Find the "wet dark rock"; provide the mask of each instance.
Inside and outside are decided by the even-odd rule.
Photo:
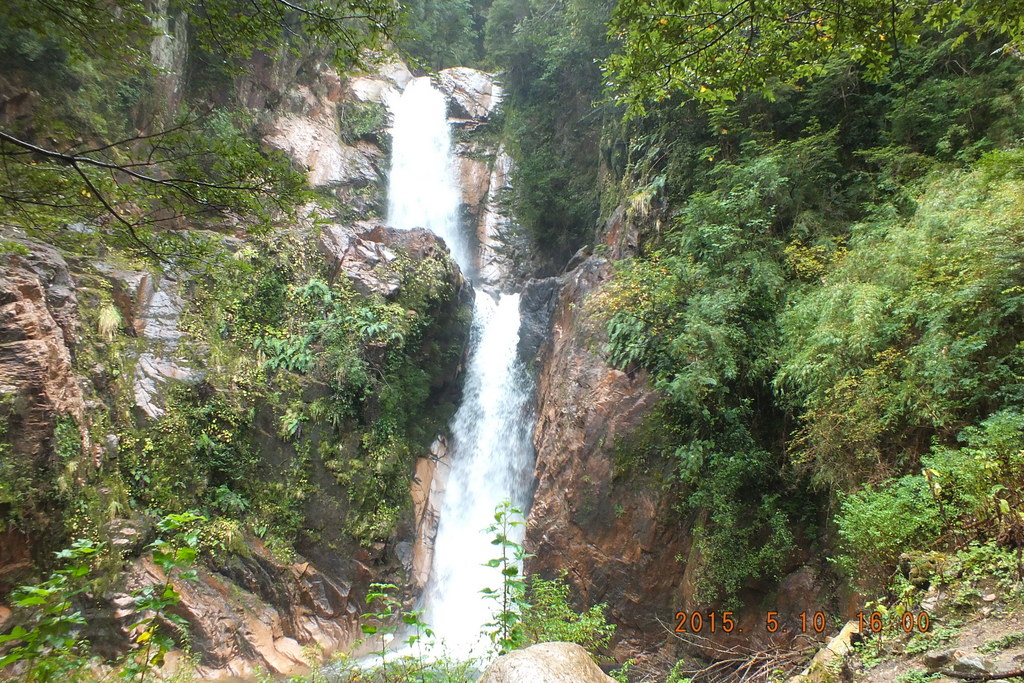
[[[592,248],[588,245],[579,249],[570,259],[565,268],[566,272],[571,271],[582,265],[585,260],[591,256]]]
[[[552,315],[556,307],[563,282],[559,277],[531,280],[526,283],[521,293],[520,308],[521,319],[518,352],[520,359],[527,363],[533,362],[539,353],[540,349],[550,332]]]

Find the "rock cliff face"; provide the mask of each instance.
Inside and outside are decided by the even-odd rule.
[[[196,360],[194,341],[181,326],[181,313],[190,303],[183,281],[162,274],[118,268],[98,259],[69,266],[57,249],[23,240],[27,254],[8,254],[0,278],[0,461],[5,479],[28,481],[34,500],[22,500],[33,516],[0,531],[0,603],[11,588],[31,578],[34,570],[64,538],[52,538],[63,525],[53,523],[64,516],[57,480],[66,470],[75,473],[70,485],[104,489],[116,478],[119,445],[113,433],[103,444],[90,444],[88,430],[102,424],[106,403],[117,401],[108,383],[111,368],[91,368],[75,360],[74,349],[85,346],[77,309],[82,287],[87,287],[91,306],[97,284],[111,290],[125,331],[135,337],[124,361],[134,371],[125,379],[125,393],[139,420],[150,421],[163,417],[166,392],[175,383],[194,384],[202,379],[203,366],[189,367],[183,357]],[[317,481],[307,504],[307,525],[325,544],[303,541],[303,554],[290,563],[275,559],[258,538],[244,534],[226,559],[217,559],[200,572],[200,582],[174,581],[183,598],[176,611],[189,623],[204,677],[252,675],[255,667],[282,674],[306,666],[302,646],[315,645],[329,652],[349,647],[360,634],[358,621],[369,582],[410,577],[421,584],[429,567],[429,554],[401,552],[414,541],[397,538],[390,545],[352,551],[338,535],[338,501],[344,494],[320,466],[307,475]],[[319,238],[323,260],[340,276],[351,280],[357,292],[390,296],[406,284],[387,267],[396,259],[447,259],[443,243],[425,230],[397,231],[374,221],[326,227]],[[153,537],[152,524],[143,518],[116,519],[103,527],[104,540],[131,563],[128,575],[90,606],[91,633],[109,656],[131,643],[130,625],[140,620],[129,593],[143,586],[163,582],[165,578],[141,550]],[[281,440],[273,423],[261,432],[259,456],[269,468],[293,446]],[[448,284],[454,294],[443,324],[453,325],[473,295],[456,270]],[[415,524],[421,543],[432,536],[429,511],[418,499]],[[73,451],[61,450],[59,423],[71,417]],[[443,382],[453,383],[457,359],[450,360]],[[454,329],[436,331],[436,344],[443,346],[442,335],[459,334]],[[4,605],[0,618],[6,622],[11,612]]]
[[[66,260],[56,248],[4,234],[24,246],[0,256],[0,459],[4,476],[20,471],[46,474],[29,488],[39,500],[21,500],[38,518],[0,531],[0,628],[12,615],[2,603],[10,588],[38,575],[38,566],[67,537],[47,538],[45,528],[67,530],[59,487],[82,486],[118,515],[100,526],[100,536],[131,568],[106,594],[89,596],[90,632],[111,657],[131,642],[130,626],[137,620],[130,591],[165,580],[142,550],[154,536],[152,520],[133,512],[120,477],[127,448],[112,422],[154,426],[168,414],[168,397],[179,384],[202,394],[213,365],[206,342],[194,336],[195,274],[141,265],[114,253]],[[287,561],[245,530],[233,538],[233,551],[205,563],[198,582],[174,581],[183,599],[177,611],[190,623],[204,676],[248,676],[256,666],[282,674],[304,666],[303,646],[316,645],[328,652],[350,646],[359,633],[358,618],[369,583],[379,580],[407,583],[413,591],[425,584],[437,522],[437,500],[447,478],[444,439],[439,437],[428,457],[420,457],[410,477],[411,508],[390,540],[358,548],[342,531],[344,490],[316,453],[305,475],[313,492],[304,502],[306,532]],[[447,261],[445,244],[423,230],[396,231],[382,222],[387,142],[387,109],[412,76],[401,62],[386,63],[372,73],[346,80],[311,57],[266,64],[257,56],[251,73],[238,82],[235,96],[249,106],[263,108],[264,144],[287,154],[325,198],[286,233],[316,235],[309,258],[320,259],[331,281],[346,279],[359,295],[392,302],[407,284],[395,272],[399,264],[423,260]],[[446,265],[429,271],[443,273],[450,296],[430,317],[446,329],[426,330],[422,344],[438,375],[431,380],[430,393],[452,401],[460,359],[450,351],[468,331],[471,289],[461,275]],[[468,132],[485,126],[501,96],[490,75],[464,68],[441,76],[453,119]],[[480,161],[479,177],[466,201],[469,230],[476,232],[490,211],[493,224],[498,188],[507,182],[508,165],[493,147],[477,138],[462,158]],[[296,446],[280,436],[280,416],[261,408],[252,416],[253,449],[264,470],[272,472],[296,457]],[[185,59],[184,38],[171,17],[153,47],[170,70]],[[229,257],[248,258],[254,242],[225,226],[225,234],[208,234]],[[110,341],[96,327],[100,307],[113,317],[117,349],[112,355],[96,351]],[[171,97],[181,92],[181,75],[169,72],[158,85]],[[324,386],[309,385],[295,398],[307,404],[324,394]]]
[[[352,584],[331,576],[309,562],[287,564],[275,561],[258,540],[252,540],[248,556],[235,556],[217,566],[215,571],[201,569],[198,581],[173,581],[182,598],[173,611],[188,622],[194,650],[203,654],[198,674],[208,678],[255,675],[255,667],[274,672],[288,672],[304,667],[307,661],[302,646],[315,645],[333,651],[349,647],[360,632],[358,622],[363,607]],[[115,609],[109,631],[101,636],[108,642],[116,638],[128,639],[138,616],[133,610],[130,594],[126,592],[111,596]],[[166,576],[149,558],[143,558],[133,566],[125,586],[128,591],[165,583]]]
[[[77,335],[78,305],[67,264],[58,251],[43,244],[21,243],[30,253],[7,255],[0,277],[0,390],[6,402],[16,406],[16,418],[8,423],[8,438],[15,451],[30,459],[35,467],[46,466],[56,417],[62,414],[73,415],[80,425],[83,420],[83,397],[72,373],[72,354]]]
[[[679,523],[669,496],[616,476],[615,443],[639,428],[657,400],[642,371],[630,374],[609,367],[599,353],[604,337],[599,325],[585,314],[586,298],[611,276],[611,265],[601,259],[590,259],[562,278],[551,318],[550,336],[542,349],[537,395],[537,417],[534,435],[537,487],[527,526],[527,550],[534,554],[527,571],[550,575],[565,569],[585,604],[609,603],[611,620],[620,625],[619,637],[629,640],[658,632],[658,618],[665,619],[681,582],[675,555],[689,553],[689,541],[673,528]]]
[[[0,469],[0,511],[5,513],[21,498],[27,499],[29,513],[23,521],[24,530],[4,529],[0,557],[0,590],[24,577],[31,556],[35,561],[46,560],[45,543],[32,543],[32,535],[51,539],[48,529],[53,516],[63,514],[46,502],[57,485],[51,473],[63,465],[62,459],[98,465],[99,450],[94,451],[85,427],[85,401],[72,365],[78,328],[78,302],[67,262],[56,249],[35,242],[18,241],[24,252],[5,255],[0,273]],[[64,450],[57,446],[57,426],[59,420],[70,420],[63,434],[70,438]],[[40,479],[37,473],[49,473]]]
[[[780,621],[819,609],[821,588],[812,570],[802,566],[803,557],[793,557],[786,576],[776,585],[750,586],[741,594],[742,608],[730,608],[743,633],[701,633],[704,639],[687,643],[672,636],[676,611],[723,610],[722,606],[699,604],[694,593],[702,559],[693,535],[701,514],[679,512],[680,494],[669,465],[649,466],[642,470],[627,461],[629,452],[653,425],[646,422],[659,400],[643,369],[626,372],[610,367],[602,354],[607,334],[587,302],[613,274],[609,262],[590,256],[562,277],[531,283],[524,292],[524,351],[529,358],[529,341],[541,338],[539,331],[547,326],[550,334],[540,346],[537,395],[536,448],[536,494],[527,522],[526,549],[535,556],[527,561],[527,571],[549,576],[565,571],[582,607],[607,602],[610,621],[616,623],[615,653],[621,660],[631,653],[646,652],[648,667],[674,661],[686,647],[713,656],[719,648],[781,641],[766,631],[765,611],[777,611]],[[546,311],[551,311],[548,325],[544,326]],[[621,229],[612,238],[623,239]]]
[[[514,651],[499,658],[488,667],[481,678],[479,683],[534,683],[540,681],[547,683],[610,683],[614,680],[601,671],[584,648],[575,643],[549,642],[537,644],[522,650]]]
[[[502,241],[511,221],[501,205],[502,194],[510,189],[511,158],[488,127],[501,101],[502,89],[491,74],[465,67],[457,67],[440,71],[437,78],[439,87],[449,99],[449,121],[456,133],[454,147],[456,169],[462,194],[461,217],[466,231],[471,237],[476,257],[474,276],[485,285],[512,284],[513,268],[501,251]]]

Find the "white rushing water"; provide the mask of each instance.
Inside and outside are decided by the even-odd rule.
[[[483,588],[501,589],[502,579],[499,569],[483,566],[502,551],[490,542],[493,536],[482,531],[494,521],[495,507],[506,498],[523,511],[528,501],[533,454],[530,438],[532,422],[529,409],[529,381],[517,355],[520,319],[518,294],[503,295],[496,303],[487,292],[477,290],[475,307],[472,356],[466,375],[463,400],[452,422],[452,466],[440,511],[440,520],[434,547],[433,567],[424,596],[424,617],[452,654],[465,657],[484,654],[488,642],[480,636],[481,627],[492,620],[497,604],[480,593]],[[522,542],[523,526],[516,527],[509,535],[514,542]]]
[[[432,84],[428,77],[420,77],[410,82],[393,108],[394,120],[392,131],[392,157],[388,193],[388,223],[394,227],[407,230],[416,227],[426,228],[444,240],[456,261],[466,274],[472,262],[465,237],[460,234],[458,216],[459,194],[451,151],[451,133],[447,122],[445,97]]]
[[[484,565],[502,551],[483,530],[494,521],[495,508],[506,498],[525,513],[529,500],[533,466],[532,419],[530,404],[531,381],[517,355],[520,321],[519,294],[500,294],[495,296],[477,287],[470,351],[462,402],[450,426],[451,469],[442,502],[431,571],[422,601],[426,621],[446,654],[458,658],[482,656],[490,644],[480,630],[492,619],[498,605],[480,594],[484,587],[499,589],[502,584],[501,570]],[[471,272],[472,256],[459,232],[458,213],[459,192],[454,177],[444,98],[425,77],[410,82],[395,110],[392,167],[389,189],[389,222],[398,228],[427,227],[444,239],[464,272]],[[511,539],[521,542],[523,527],[518,526]]]

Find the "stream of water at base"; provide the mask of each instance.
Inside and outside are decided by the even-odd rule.
[[[462,401],[450,426],[450,469],[441,506],[431,572],[422,600],[423,620],[430,625],[444,654],[459,659],[483,655],[491,643],[481,634],[485,624],[492,621],[498,604],[480,594],[483,588],[501,588],[501,570],[484,565],[502,551],[483,530],[494,521],[495,508],[505,499],[525,512],[529,502],[534,454],[531,439],[533,420],[530,401],[531,381],[517,353],[520,323],[519,294],[488,291],[477,286],[470,349]],[[444,239],[464,273],[475,273],[473,254],[458,219],[459,190],[455,175],[445,98],[426,77],[410,81],[395,109],[389,194],[389,223],[398,228],[426,227]],[[522,526],[515,528],[510,540],[522,542]]]

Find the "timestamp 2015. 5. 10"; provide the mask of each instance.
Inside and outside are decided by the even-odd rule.
[[[928,612],[905,611],[897,615],[884,615],[879,612],[858,612],[854,617],[857,621],[860,633],[876,633],[886,630],[910,632],[928,632],[931,627],[931,618]],[[743,631],[732,611],[677,611],[675,615],[676,626],[674,631],[678,633],[730,633]],[[763,624],[769,633],[824,633],[828,628],[830,623],[839,623],[821,611],[796,613],[791,620],[781,619],[779,611],[767,611],[764,616]],[[784,625],[783,621],[792,624],[791,628]]]

